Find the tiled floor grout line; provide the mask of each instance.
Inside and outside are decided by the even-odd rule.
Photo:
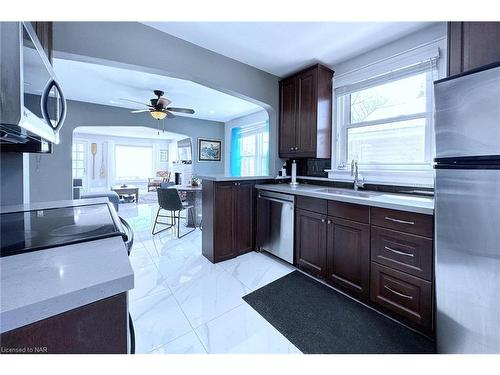
[[[182,313],[185,317],[193,332],[202,346],[208,355],[208,350],[205,346],[200,338],[196,332],[196,330],[193,326],[187,315],[182,307],[174,293],[172,292],[173,293],[173,297]]]
[[[187,321],[192,331],[197,337],[203,347],[204,347],[204,348],[206,352],[206,349],[203,344],[197,335],[184,311],[180,305],[177,299],[168,282],[166,282],[166,285],[170,293],[175,302]],[[160,345],[154,349],[148,352],[149,353],[150,353],[162,347],[163,347],[177,339],[189,333],[190,332],[186,332],[181,335],[174,338]],[[155,268],[157,268],[159,273],[164,277],[165,277],[161,271],[155,266]],[[161,293],[156,293],[152,295],[158,295]],[[146,298],[147,297],[141,297],[143,298],[141,299]],[[140,300],[140,299],[136,300],[136,301]]]
[[[208,349],[204,344],[197,332],[198,331],[196,330],[204,325],[206,326],[211,322],[234,310],[240,307],[245,301],[242,298],[243,303],[240,304],[236,306],[213,318],[202,324],[201,324],[195,328],[193,328],[193,330],[199,341],[200,341],[202,345],[205,349],[208,355],[209,354],[210,354]]]
[[[168,282],[167,281],[167,286],[170,290],[171,294],[180,310],[186,319],[192,331],[204,349],[207,354],[208,354],[208,350],[203,343],[201,339],[196,332],[196,330],[193,326],[186,313],[182,307],[176,295],[170,286]],[[164,277],[166,277],[156,264],[152,258],[152,257],[147,248],[145,248],[145,249],[158,270],[159,273]],[[163,347],[177,339],[187,334],[187,333],[183,334],[183,335],[176,337],[169,341],[159,346],[160,347],[158,348]],[[181,241],[181,243],[183,242],[185,241]],[[156,350],[155,348],[153,351]]]
[[[217,319],[235,309],[241,306],[245,301],[241,297],[242,302],[236,306],[222,313],[203,323],[197,326],[193,326],[187,315],[178,300],[174,292],[172,290],[172,294],[175,300],[182,312],[186,318],[194,333],[207,353],[209,354],[208,348],[204,344],[196,330],[202,326],[207,324]],[[245,284],[226,271],[222,266],[218,266],[223,272],[227,272],[230,276],[246,288],[249,289]]]
[[[252,288],[251,288],[245,284],[245,283],[234,276],[233,277],[232,272],[229,272],[225,267],[221,266],[220,266],[222,269],[232,277],[242,284],[249,292],[246,294],[253,292]]]
[[[223,273],[219,273],[219,275],[226,275],[225,278],[229,275],[228,281],[237,283],[244,288],[244,295],[234,302],[238,302],[236,306],[230,308],[220,313],[201,324],[195,324],[194,322],[203,320],[195,319],[191,322],[186,312],[180,303],[179,288],[173,288],[168,280],[174,277],[171,281],[172,285],[176,285],[175,275],[185,267],[179,270],[168,265],[170,260],[179,255],[181,257],[189,257],[191,253],[201,256],[201,232],[194,232],[181,239],[177,239],[174,232],[166,231],[157,236],[152,236],[149,228],[145,228],[152,225],[153,215],[147,210],[149,208],[141,209],[139,204],[136,212],[130,212],[130,219],[141,229],[136,232],[140,234],[136,237],[137,249],[139,252],[146,251],[146,255],[141,254],[139,259],[147,265],[140,267],[137,264],[137,268],[150,267],[152,263],[155,267],[150,268],[152,273],[154,269],[161,278],[165,279],[165,289],[152,294],[135,299],[132,303],[136,303],[141,301],[146,298],[160,295],[170,293],[167,298],[172,296],[176,307],[182,312],[182,316],[187,320],[188,324],[185,329],[189,328],[192,330],[172,338],[165,337],[166,341],[156,346],[146,353],[151,353],[163,348],[184,336],[195,334],[197,342],[192,336],[185,342],[178,342],[183,348],[185,344],[199,344],[208,355],[211,341],[211,335],[206,343],[202,340],[203,332],[199,329],[203,326],[208,327],[208,325],[220,318],[243,306],[250,306],[242,297],[263,286],[258,285],[254,288],[249,287],[246,282],[239,279],[236,275],[252,283],[261,281],[254,278],[248,279],[248,275],[239,273],[233,274],[234,269],[233,264],[225,266],[216,263],[216,270],[222,269]],[[167,262],[165,267],[159,266],[163,261]],[[216,313],[225,303],[212,312]],[[169,249],[173,250],[171,259],[169,254]],[[166,320],[163,325],[168,328],[168,323]],[[209,317],[209,315],[204,314],[203,317]],[[169,257],[162,258],[165,254]],[[220,324],[216,322],[216,327]],[[154,276],[151,281],[154,282]],[[213,350],[217,350],[214,346]],[[175,308],[172,303],[172,308]]]

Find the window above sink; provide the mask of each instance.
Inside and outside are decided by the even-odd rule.
[[[443,76],[445,61],[440,54],[445,48],[445,41],[441,40],[425,45],[338,76],[334,80],[334,137],[332,157],[332,168],[329,172],[329,177],[341,181],[352,181],[349,168],[352,160],[357,160],[360,173],[367,183],[388,184],[429,187],[433,185],[433,175],[432,162],[434,154],[433,129],[434,112],[433,103],[433,81]]]

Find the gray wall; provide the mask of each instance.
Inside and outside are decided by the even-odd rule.
[[[147,113],[131,114],[128,109],[73,101],[68,101],[68,112],[65,123],[60,132],[61,144],[54,145],[53,154],[30,155],[29,169],[30,173],[30,200],[33,202],[68,199],[72,199],[72,174],[71,155],[73,132],[76,127],[81,126],[144,126],[156,128],[157,122]],[[182,117],[178,116],[174,119],[165,120],[165,130],[186,135],[193,138],[194,163],[193,167],[196,174],[222,174],[224,170],[224,158],[220,162],[200,163],[196,162],[197,158],[196,142],[198,137],[224,139],[224,123]]]
[[[0,153],[0,205],[23,204],[23,155],[20,153]]]
[[[56,57],[65,58],[126,68],[190,80],[252,102],[261,106],[268,112],[270,125],[270,153],[271,159],[270,172],[274,175],[281,165],[278,155],[277,118],[279,95],[278,77],[232,59],[221,55],[139,23],[131,22],[55,22],[54,27],[54,45]]]

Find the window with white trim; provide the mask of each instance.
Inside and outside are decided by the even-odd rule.
[[[395,79],[379,80],[375,83],[337,96],[336,100],[338,112],[338,164],[340,168],[353,160],[357,160],[359,165],[375,169],[431,169],[432,156],[431,137],[433,111],[432,106],[432,93],[433,71],[430,69],[422,72],[410,72]]]
[[[356,80],[354,72],[349,79],[340,79],[334,89],[335,125],[335,136],[332,173],[338,177],[347,176],[352,160],[357,160],[360,172],[371,177],[367,180],[393,182],[391,175],[399,182],[406,178],[411,185],[412,181],[412,174],[431,177],[434,148],[433,141],[433,81],[438,78],[437,66],[439,51],[434,47],[434,53],[427,47],[425,59],[418,60],[413,56],[413,60],[404,55],[387,63],[387,71],[382,71],[385,62],[376,65],[377,75],[370,76],[368,72],[360,72],[361,80]]]
[[[148,146],[115,145],[115,178],[118,180],[144,180],[152,175],[153,165],[153,148]]]
[[[231,128],[230,172],[232,176],[263,176],[269,174],[269,128],[268,121],[265,121],[251,124]]]

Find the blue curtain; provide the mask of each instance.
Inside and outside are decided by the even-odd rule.
[[[235,127],[231,129],[231,148],[230,171],[230,176],[241,176],[241,157],[240,153],[241,131],[241,127]]]

